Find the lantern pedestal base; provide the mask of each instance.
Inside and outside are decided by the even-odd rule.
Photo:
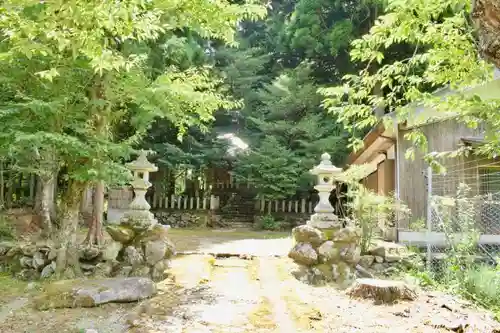
[[[150,211],[146,210],[128,210],[123,216],[120,220],[120,224],[125,225],[129,227],[136,232],[142,232],[150,229],[158,223],[154,216]]]

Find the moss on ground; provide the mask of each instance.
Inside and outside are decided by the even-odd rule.
[[[253,325],[256,329],[275,329],[277,326],[273,319],[272,306],[270,302],[266,297],[262,297],[259,302],[257,306],[253,311],[249,313],[248,317],[249,323]]]

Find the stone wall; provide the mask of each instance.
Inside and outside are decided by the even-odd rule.
[[[359,245],[361,234],[360,230],[356,228],[345,228],[327,229],[321,230],[306,224],[293,229],[293,234],[296,244],[293,249],[289,252],[289,256],[298,265],[298,269],[292,273],[298,279],[304,282],[316,285],[333,282],[342,287],[346,287],[352,283],[356,277],[356,268],[361,256],[361,250]]]
[[[83,275],[96,277],[133,276],[151,277],[154,281],[164,279],[165,270],[168,266],[170,258],[175,252],[173,245],[169,242],[167,228],[158,224],[150,230],[140,233],[127,226],[120,225],[118,226],[108,226],[107,230],[113,241],[100,248],[96,246],[89,247],[83,246],[79,248],[79,262]],[[57,244],[49,240],[34,242],[0,242],[0,271],[12,273],[15,277],[25,280],[32,280],[50,278],[56,271]]]
[[[305,213],[271,213],[276,222],[280,223],[280,229],[287,230],[293,229],[294,227],[305,224],[309,217],[309,215]],[[262,219],[268,214],[260,214],[254,216],[254,225],[257,229],[262,223]]]
[[[179,211],[171,210],[157,210],[152,212],[160,224],[165,225],[169,225],[173,228],[193,228],[206,227],[211,226],[214,218],[210,211],[206,210]]]

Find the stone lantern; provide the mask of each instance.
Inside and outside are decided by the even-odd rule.
[[[141,230],[147,230],[157,223],[157,221],[149,210],[151,208],[145,197],[147,190],[152,185],[149,181],[149,173],[158,171],[158,167],[147,160],[146,151],[142,150],[136,160],[126,165],[132,171],[134,179],[131,183],[135,196],[129,206],[129,210],[125,213],[120,222],[122,224],[128,224],[134,227],[134,229]]]
[[[334,209],[330,203],[329,199],[331,192],[335,187],[334,182],[338,177],[342,171],[342,169],[335,167],[330,160],[331,156],[327,153],[324,153],[321,157],[321,162],[309,172],[317,177],[317,184],[314,188],[318,191],[319,201],[314,210],[315,213],[307,223],[309,225],[316,228],[323,229],[337,228],[341,226],[338,218],[334,213]]]

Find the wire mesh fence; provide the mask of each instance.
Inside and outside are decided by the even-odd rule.
[[[427,175],[427,223],[426,227],[427,259],[427,269],[436,276],[445,279],[447,274],[454,269],[460,269],[461,263],[473,263],[489,265],[497,265],[500,254],[500,169],[497,161],[490,164],[464,163],[447,169],[446,174],[436,174],[429,169]]]

